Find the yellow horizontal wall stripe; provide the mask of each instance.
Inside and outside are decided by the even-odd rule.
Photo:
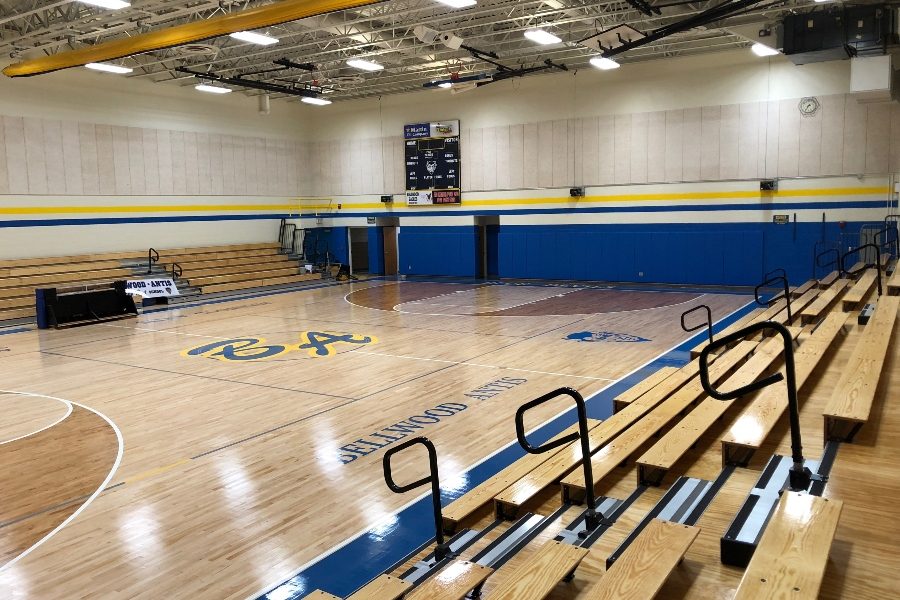
[[[463,206],[468,207],[555,205],[567,204],[578,205],[612,202],[636,202],[706,200],[720,201],[737,198],[794,197],[828,197],[889,194],[889,187],[857,187],[853,188],[831,188],[786,190],[764,195],[757,191],[692,192],[590,196],[579,198],[563,197],[463,200]],[[156,205],[88,206],[34,206],[0,207],[0,214],[11,215],[77,214],[144,213],[258,212],[301,213],[324,211],[328,214],[339,214],[336,202],[321,205],[323,198],[303,198],[292,204],[186,204]],[[367,203],[341,202],[343,210],[384,209],[385,205],[381,203]],[[435,205],[425,208],[445,210],[453,208],[446,205]],[[399,204],[398,208],[405,208],[406,204]],[[418,211],[424,207],[412,207]]]

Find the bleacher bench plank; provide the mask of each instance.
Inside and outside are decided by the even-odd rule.
[[[891,277],[887,283],[887,288],[886,292],[888,295],[895,296],[900,295],[900,268],[895,268],[895,269]]]
[[[231,291],[256,287],[262,287],[272,285],[296,283],[317,279],[321,279],[321,274],[302,274],[283,277],[279,277],[266,279],[260,279],[201,286],[202,292],[207,293]]]
[[[349,596],[346,600],[396,600],[402,597],[412,586],[412,584],[402,579],[388,575],[381,575],[370,582],[366,585]]]
[[[723,401],[707,397],[692,411],[637,460],[641,472],[639,476],[642,481],[646,481],[645,472],[651,470],[668,471],[728,409],[736,400]],[[758,347],[756,352],[730,377],[719,387],[725,390],[732,390],[752,383],[765,373],[783,352],[783,344],[781,338],[769,338]]]
[[[454,532],[459,524],[466,518],[491,501],[504,490],[561,451],[563,446],[543,454],[526,454],[504,469],[469,491],[442,509],[444,529],[448,532]],[[576,423],[552,438],[554,440],[579,431]],[[600,424],[601,420],[587,419],[588,430],[592,430]]]
[[[647,377],[618,396],[613,400],[614,412],[617,412],[653,388],[678,370],[676,367],[662,367],[654,373]]]
[[[840,277],[840,273],[836,270],[827,274],[826,276],[819,280],[818,284],[821,289],[824,289],[829,287]]]
[[[787,408],[787,401],[785,384],[781,382],[762,391],[751,404],[744,409],[721,439],[725,463],[730,462],[728,457],[741,451],[758,449]],[[801,390],[837,336],[843,329],[849,318],[848,313],[832,312],[827,315],[808,340],[804,341],[795,355],[795,368],[797,391]]]
[[[801,323],[806,324],[817,322],[823,314],[829,311],[841,296],[848,288],[850,280],[845,278],[836,280],[832,285],[822,291],[815,301],[814,301],[800,311]]]
[[[870,413],[900,306],[900,297],[882,297],[876,305],[875,311],[853,351],[841,377],[835,387],[824,412],[826,434],[841,424],[861,424],[867,421]],[[835,431],[836,436],[841,437],[839,433]]]
[[[699,377],[689,382],[593,455],[591,461],[595,487],[619,465],[625,461],[642,445],[679,414],[705,394]],[[757,344],[750,341],[743,341],[717,359],[709,370],[710,381],[716,383],[725,377],[742,361],[747,357]],[[585,482],[581,470],[575,470],[561,481],[563,502],[583,498],[585,491]]]
[[[794,298],[801,296],[808,291],[817,287],[818,281],[811,279],[802,285],[795,288],[791,291],[791,297]]]
[[[753,323],[762,315],[768,312],[768,309],[758,308],[753,310],[716,335],[716,337],[722,337],[740,329]],[[690,354],[691,358],[697,358],[708,344],[708,339],[707,339],[691,349]]]
[[[842,509],[842,501],[812,496],[804,493],[785,491],[762,536],[737,590],[734,600],[761,600],[768,599],[815,600],[818,596],[829,554]]]
[[[757,309],[731,325],[721,332],[715,337],[723,337],[741,329],[749,325],[768,320],[775,321],[783,324],[787,323],[786,303],[783,299],[777,301],[770,306],[764,309]],[[811,301],[812,296],[810,294],[814,290],[810,290],[799,299],[791,302],[792,314],[792,318],[794,316]],[[708,339],[691,350],[691,358],[699,356],[702,351],[708,344]],[[759,334],[756,339],[760,338],[762,334]]]
[[[46,287],[46,284],[53,284],[86,280],[113,279],[122,279],[132,277],[133,273],[130,269],[120,268],[115,269],[104,269],[93,271],[83,271],[71,273],[44,275],[21,277],[12,277],[0,279],[0,287],[17,287],[30,286],[35,287],[39,286]]]
[[[517,512],[518,508],[548,486],[554,483],[581,464],[581,453],[580,442],[574,442],[563,447],[561,451],[495,497],[496,513],[501,516],[512,516]],[[693,360],[666,379],[663,384],[658,385],[592,430],[589,435],[589,446],[592,454],[684,385],[698,374],[699,364],[698,360]]]
[[[270,278],[299,274],[299,270],[297,264],[289,264],[289,266],[246,271],[231,274],[217,275],[202,277],[197,277],[189,272],[183,273],[182,277],[189,280],[191,284],[199,286],[223,283],[228,283],[253,279]]]
[[[700,532],[700,527],[678,524],[658,519],[654,519],[647,525],[606,573],[599,582],[587,591],[584,597],[587,600],[649,600],[654,598]]]
[[[489,593],[490,600],[543,600],[563,578],[576,569],[589,550],[558,542],[552,541],[544,544],[535,554],[519,564],[515,570],[507,573],[502,582]]]
[[[842,308],[846,313],[860,308],[860,304],[867,295],[871,292],[875,285],[878,274],[877,270],[873,269],[867,269],[859,278],[856,282],[844,296],[842,300]]]
[[[436,574],[432,576],[407,596],[405,600],[462,600],[474,588],[484,582],[494,570],[471,562],[454,560]],[[390,600],[387,596],[365,596],[365,600]]]

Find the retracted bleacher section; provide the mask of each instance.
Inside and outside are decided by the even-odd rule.
[[[115,281],[175,275],[179,289],[186,299],[202,294],[233,292],[261,287],[290,285],[322,278],[317,274],[301,273],[298,262],[282,252],[278,243],[261,243],[202,247],[192,247],[152,250],[149,259],[147,250],[21,259],[0,261],[0,322],[34,318],[35,314],[35,289],[57,288],[60,292],[111,286]]]
[[[752,311],[713,338],[711,316],[709,322],[710,338],[694,348],[686,365],[657,369],[614,398],[614,413],[603,421],[587,418],[579,394],[565,387],[521,406],[516,417],[517,438],[528,453],[444,507],[435,500],[436,546],[424,547],[385,574],[408,584],[404,599],[484,597],[489,600],[542,600],[567,585],[566,598],[649,600],[665,589],[684,560],[709,560],[710,539],[721,543],[721,561],[734,571],[735,598],[817,598],[843,510],[841,499],[822,497],[839,442],[849,442],[870,419],[890,347],[900,306],[900,289],[889,279],[886,295],[880,296],[874,267],[861,263],[789,289],[764,306]],[[827,365],[847,362],[819,418],[824,418],[826,448],[820,460],[805,460],[794,423],[810,389],[819,386]],[[580,421],[535,448],[525,439],[521,419],[525,410],[561,393],[576,397]],[[745,484],[730,491],[747,499],[741,507],[732,497],[728,520],[704,524],[704,514],[735,472]],[[685,475],[705,451],[720,454],[722,470],[715,482]],[[791,421],[791,456],[764,455],[784,432],[776,426]],[[601,496],[628,480],[636,487],[626,498]],[[875,306],[868,324],[856,320],[866,302]],[[691,547],[705,534],[706,547],[692,556]],[[676,576],[682,588],[695,567]],[[435,465],[431,477],[415,483],[438,482]],[[580,584],[570,586],[577,571]],[[454,590],[435,596],[436,589]]]

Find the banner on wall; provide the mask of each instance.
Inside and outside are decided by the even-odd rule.
[[[126,293],[146,297],[168,297],[180,295],[174,280],[169,278],[157,278],[155,279],[129,280],[126,283]]]

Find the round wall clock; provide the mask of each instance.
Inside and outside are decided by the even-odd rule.
[[[798,108],[802,116],[807,117],[815,116],[820,107],[820,103],[816,97],[803,97],[798,104]]]

